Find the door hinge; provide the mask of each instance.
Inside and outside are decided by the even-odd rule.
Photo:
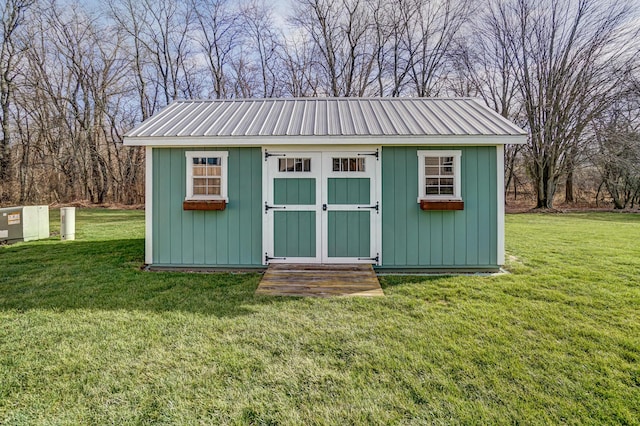
[[[273,156],[274,157],[286,157],[286,154],[273,154],[265,150],[264,154],[265,160],[266,162],[268,158]]]
[[[379,263],[379,252],[378,254],[377,252],[375,257],[359,257],[358,260],[371,260],[375,261],[375,264],[378,265]]]
[[[268,256],[268,253],[265,253],[265,263],[269,263],[270,260],[285,260],[288,258],[284,257],[272,257]]]
[[[376,160],[379,160],[379,149],[376,149],[376,151],[372,153],[359,153],[356,155],[365,156],[375,156]]]
[[[379,202],[375,202],[377,203],[373,206],[359,206],[356,208],[361,209],[370,209],[374,210],[379,213]]]
[[[270,209],[286,209],[286,207],[284,206],[269,206],[266,201],[265,204],[265,214],[267,214]]]

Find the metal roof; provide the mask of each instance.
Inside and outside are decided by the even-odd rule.
[[[332,137],[360,137],[481,136],[515,136],[518,142],[526,132],[473,98],[290,98],[286,99],[252,99],[176,101],[126,134],[125,143],[129,145],[151,145],[147,138],[160,142],[167,139],[176,141],[200,138],[227,139],[265,137],[276,137],[280,138],[317,136]]]

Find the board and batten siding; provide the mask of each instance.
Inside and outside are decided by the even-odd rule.
[[[161,266],[260,266],[262,262],[262,157],[260,148],[217,148],[203,149],[199,147],[197,149],[167,148],[153,148],[153,196],[152,201],[153,229],[153,264]],[[186,162],[185,151],[228,151],[228,203],[224,211],[184,211],[182,204],[186,195]]]
[[[497,159],[495,146],[471,146],[461,147],[440,146],[436,147],[382,147],[382,268],[497,268],[497,228],[498,224],[497,193]],[[461,192],[465,210],[455,211],[422,211],[417,203],[418,191],[418,163],[417,150],[462,150],[461,165]]]

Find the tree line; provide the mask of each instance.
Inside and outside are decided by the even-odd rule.
[[[141,203],[144,198],[144,151],[121,145],[124,133],[174,100],[202,98],[464,96],[475,97],[530,132],[527,145],[507,147],[505,154],[505,181],[512,196],[527,189],[534,193],[536,208],[552,208],[560,187],[567,202],[574,202],[576,187],[592,189],[591,197],[622,209],[640,203],[640,76],[638,72],[640,15],[633,1],[571,0],[291,0],[287,14],[276,14],[269,2],[256,0],[107,0],[99,4],[57,0],[2,0],[0,64],[0,204],[87,200],[93,203]]]

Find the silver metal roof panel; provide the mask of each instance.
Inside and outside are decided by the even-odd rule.
[[[470,98],[292,98],[288,99],[257,99],[176,101],[129,132],[125,137],[128,144],[135,145],[138,138],[201,138],[287,137],[320,136],[364,137],[373,136],[403,137],[414,136],[513,136],[520,137],[526,134],[523,130],[481,103]]]

